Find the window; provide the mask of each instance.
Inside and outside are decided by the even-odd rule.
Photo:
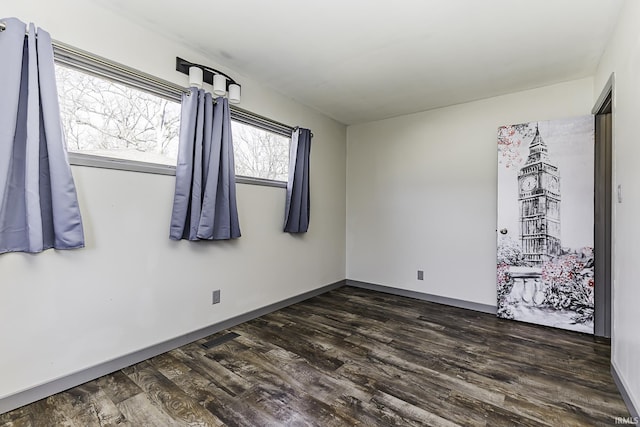
[[[253,183],[285,187],[288,180],[289,158],[289,150],[293,128],[234,106],[231,109],[231,117],[237,182]]]
[[[288,178],[290,138],[247,124],[232,120],[232,132],[233,138],[236,175],[253,178],[286,182]]]
[[[56,74],[62,120],[69,152],[80,153],[175,166],[177,158],[180,117],[180,103],[119,83],[59,65],[56,65]]]
[[[54,42],[54,54],[61,115],[71,164],[166,174],[174,174],[177,161],[180,121],[180,100],[185,88],[58,42]],[[290,139],[293,128],[242,109],[231,106],[231,117],[237,182],[285,187],[288,177]]]

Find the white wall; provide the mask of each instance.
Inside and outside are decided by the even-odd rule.
[[[312,218],[309,233],[300,237],[282,233],[285,189],[238,184],[238,204],[243,237],[234,242],[206,243],[174,242],[167,239],[175,177],[80,167],[73,167],[87,238],[87,248],[75,251],[49,251],[40,255],[10,254],[0,256],[0,398],[270,304],[345,279],[345,177],[346,127],[259,85],[231,70],[226,70],[243,84],[243,108],[285,123],[311,128],[314,134],[311,165]],[[200,55],[83,0],[16,0],[3,3],[2,14],[33,22],[52,33],[52,38],[186,86],[187,77],[175,71],[175,56],[223,69]],[[221,304],[211,306],[211,291],[221,288]]]
[[[589,114],[593,101],[593,81],[588,78],[450,107],[349,127],[347,133],[347,278],[414,291],[496,306],[495,264],[496,255],[497,129],[500,125],[570,117]],[[424,281],[417,281],[417,269],[424,269]]]
[[[613,100],[613,187],[622,186],[622,203],[614,203],[613,224],[613,253],[612,362],[633,402],[636,410],[640,410],[640,334],[638,330],[640,299],[640,288],[637,269],[640,262],[640,252],[637,245],[640,240],[640,227],[637,222],[640,217],[640,169],[638,161],[640,154],[640,145],[638,139],[640,132],[640,1],[627,1],[621,13],[617,28],[605,51],[594,79],[594,96],[600,95],[611,73],[615,73]]]

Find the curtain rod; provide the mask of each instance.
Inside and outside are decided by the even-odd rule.
[[[133,76],[137,78],[145,80],[173,91],[177,93],[190,93],[190,89],[180,85],[138,70],[83,50],[74,47],[56,40],[52,40],[53,49],[58,54],[69,54],[78,57],[85,58],[91,61],[100,63],[109,67],[115,68],[122,72]]]

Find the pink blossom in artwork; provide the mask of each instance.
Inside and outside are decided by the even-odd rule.
[[[504,165],[507,168],[519,165],[523,162],[519,152],[519,149],[522,144],[522,139],[517,127],[511,125],[498,127],[498,139],[499,163]]]

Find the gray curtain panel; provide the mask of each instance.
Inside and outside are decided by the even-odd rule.
[[[290,152],[290,158],[289,175],[287,189],[284,231],[292,233],[302,233],[307,232],[309,226],[310,212],[309,171],[309,162],[312,134],[308,129],[297,128],[293,131]]]
[[[84,235],[75,187],[67,156],[60,116],[54,68],[52,43],[49,33],[37,28],[31,23],[25,36],[26,24],[14,18],[2,19],[7,30],[0,32],[0,148],[0,253],[11,252],[40,252],[47,249],[71,249],[84,247]]]
[[[178,158],[174,201],[170,229],[170,238],[176,240],[182,239],[195,240],[221,240],[234,239],[241,236],[237,211],[235,179],[234,157],[228,99],[221,97],[213,100],[212,95],[201,89],[191,88],[190,93],[183,94]]]

